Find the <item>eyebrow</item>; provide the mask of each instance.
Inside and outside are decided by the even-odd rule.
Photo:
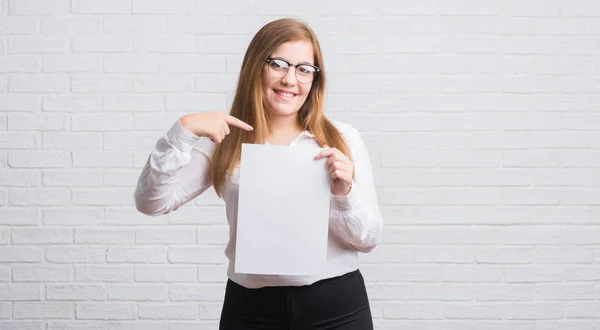
[[[305,61],[303,62],[294,63],[294,64],[299,65],[306,64],[314,66],[315,64],[308,62]],[[271,58],[284,60],[288,62],[293,63],[293,62],[285,58],[281,57],[274,56]]]

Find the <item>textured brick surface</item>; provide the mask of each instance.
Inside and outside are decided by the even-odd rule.
[[[119,329],[216,329],[222,300],[226,268],[223,250],[228,234],[223,205],[212,190],[169,216],[146,217],[135,211],[132,196],[137,177],[152,145],[181,114],[228,109],[244,51],[254,32],[269,20],[285,16],[300,17],[311,24],[321,39],[328,76],[326,114],[359,128],[370,151],[385,227],[383,245],[361,258],[377,329],[487,329],[492,330],[595,329],[600,327],[600,7],[597,0],[382,0],[316,1],[285,4],[257,1],[139,0],[0,0],[0,330]]]

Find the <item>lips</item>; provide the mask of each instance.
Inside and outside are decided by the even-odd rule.
[[[285,98],[292,98],[296,96],[298,94],[292,92],[278,89],[274,89],[274,92],[279,95]]]

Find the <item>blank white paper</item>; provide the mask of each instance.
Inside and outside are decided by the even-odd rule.
[[[326,260],[330,198],[329,172],[326,168],[326,159],[313,160],[321,149],[317,147],[301,146],[285,146],[254,144],[243,144],[241,157],[235,268],[236,273],[276,275],[311,275],[322,269]]]

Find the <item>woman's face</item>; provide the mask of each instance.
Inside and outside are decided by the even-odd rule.
[[[282,116],[294,116],[304,103],[309,93],[312,86],[312,77],[317,73],[312,73],[312,67],[308,66],[303,66],[299,69],[291,65],[287,71],[280,66],[286,64],[278,60],[286,61],[294,65],[300,65],[305,64],[314,65],[314,53],[312,45],[306,41],[291,41],[282,44],[271,54],[270,58],[274,60],[264,64],[262,74],[262,85],[264,96],[270,107],[271,115]]]

